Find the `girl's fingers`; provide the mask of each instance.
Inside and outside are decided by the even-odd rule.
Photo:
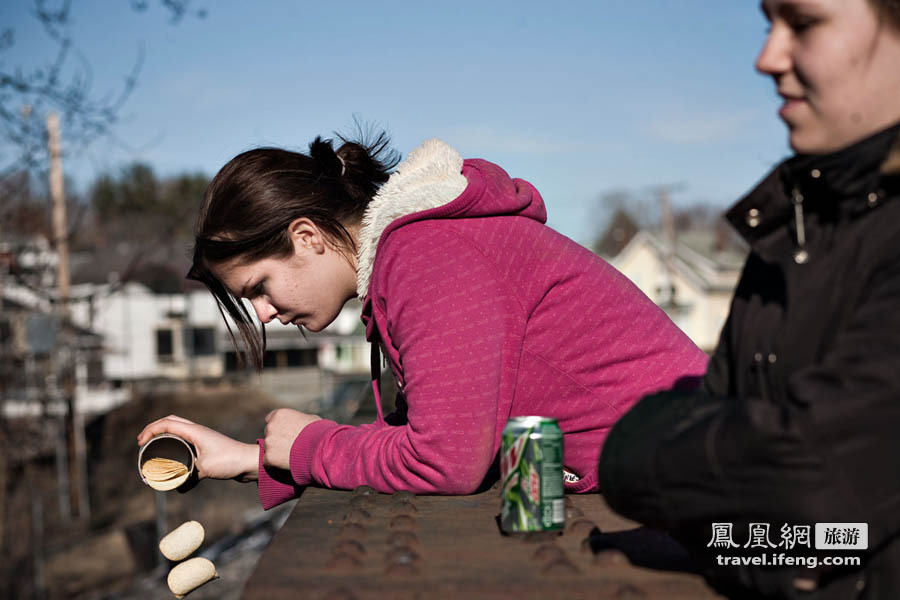
[[[177,421],[189,424],[193,424],[193,422],[182,417],[175,415],[168,415],[168,416],[158,419],[148,425],[148,427],[164,421]]]
[[[139,444],[144,444],[147,432],[153,429],[154,433],[151,436],[166,431],[158,431],[157,428],[159,424],[173,421],[188,424],[195,424],[191,421],[175,415],[169,415],[169,416],[159,419],[147,425],[138,435],[138,440]],[[170,432],[174,433],[176,432],[172,431]]]
[[[138,442],[141,446],[155,436],[164,433],[170,433],[181,436],[194,444],[193,435],[196,425],[187,420],[181,419],[177,420],[169,418],[165,418],[154,422],[147,426],[141,433],[138,438]]]
[[[162,422],[166,421],[166,420],[171,418],[175,418],[175,415],[170,415],[170,416],[158,419],[148,424],[144,428],[138,436],[140,439],[148,429],[157,425]]]

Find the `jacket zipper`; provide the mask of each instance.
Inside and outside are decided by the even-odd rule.
[[[774,395],[774,400],[769,397],[768,385],[770,378],[771,368],[777,361],[777,355],[774,353],[765,354],[757,351],[754,355],[754,366],[756,373],[760,396],[764,402],[774,404],[779,408],[781,425],[786,428],[789,426],[789,403],[785,395],[776,392]]]
[[[795,230],[797,247],[793,253],[794,261],[798,264],[805,264],[809,259],[809,254],[805,247],[806,243],[803,206],[804,197],[797,187],[792,189],[791,201],[794,207],[795,217]]]
[[[765,358],[763,352],[756,352],[754,355],[754,370],[756,374],[760,397],[766,402],[770,401],[768,394],[768,388],[766,374]]]

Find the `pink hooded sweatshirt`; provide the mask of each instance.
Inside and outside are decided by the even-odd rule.
[[[597,463],[605,437],[616,420],[644,395],[680,384],[690,385],[704,375],[707,358],[652,301],[600,257],[546,226],[546,210],[539,192],[526,181],[510,178],[502,168],[483,160],[463,160],[457,152],[439,140],[431,140],[410,154],[375,196],[364,216],[358,260],[358,286],[367,338],[373,345],[373,375],[378,417],[375,423],[353,427],[322,419],[307,426],[293,442],[290,460],[291,481],[262,467],[264,444],[260,443],[259,497],[267,509],[298,495],[307,484],[346,489],[365,484],[383,492],[406,490],[418,494],[471,494],[484,479],[498,451],[503,428],[511,416],[539,415],[557,419],[564,434],[564,464],[581,480],[565,484],[569,493],[597,490]],[[399,384],[398,412],[383,418],[377,382],[379,346]]]

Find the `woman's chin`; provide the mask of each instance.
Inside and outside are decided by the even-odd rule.
[[[305,322],[302,324],[300,324],[297,326],[310,332],[319,332],[323,330],[327,325],[323,325],[319,323],[312,321],[314,322]]]
[[[798,154],[822,154],[828,152],[829,148],[824,144],[822,140],[801,130],[799,131],[795,129],[790,131],[789,138],[789,145],[794,152]]]

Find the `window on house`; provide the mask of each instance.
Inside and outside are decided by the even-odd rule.
[[[207,356],[214,355],[216,351],[215,344],[215,331],[213,327],[196,327],[189,329],[189,333],[192,344],[191,348],[193,356]]]
[[[676,304],[676,288],[674,284],[667,285],[660,285],[656,287],[657,299],[657,304],[664,305],[672,305]]]
[[[105,380],[103,370],[103,363],[100,356],[91,356],[87,362],[87,382],[89,386],[96,386],[102,384]]]
[[[318,350],[315,348],[305,348],[303,349],[292,349],[287,351],[287,367],[299,367],[316,366],[318,363]]]
[[[9,320],[5,319],[0,319],[0,345],[10,344],[11,340],[12,334],[12,329]]]
[[[173,359],[173,333],[171,329],[158,329],[156,332],[156,339],[157,357],[160,362],[171,362]]]
[[[225,370],[228,372],[232,372],[246,369],[246,365],[241,366],[237,352],[233,350],[229,350],[225,352]]]

